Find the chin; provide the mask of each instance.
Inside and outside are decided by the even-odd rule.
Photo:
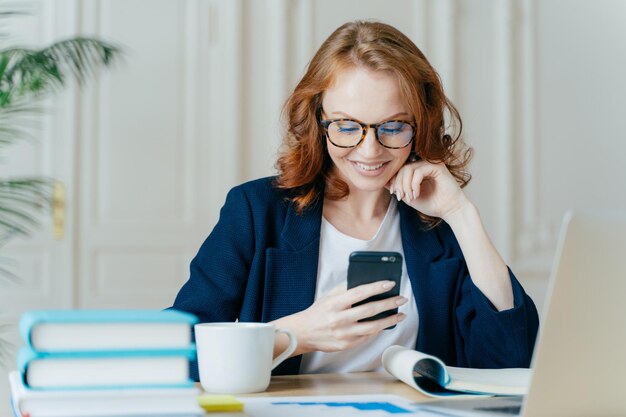
[[[385,178],[367,179],[369,178],[350,178],[350,186],[360,191],[373,192],[379,191],[384,188],[385,184],[389,181]]]

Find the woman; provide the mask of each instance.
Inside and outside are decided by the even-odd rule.
[[[395,343],[438,356],[449,365],[489,368],[529,366],[538,326],[537,310],[489,240],[477,210],[462,190],[470,178],[465,170],[471,154],[460,139],[461,121],[457,111],[444,95],[440,79],[419,49],[403,34],[387,24],[357,21],[342,25],[322,45],[284,107],[288,126],[283,149],[277,163],[278,177],[255,180],[230,190],[218,222],[191,264],[191,276],[177,296],[173,308],[195,313],[201,321],[266,321],[291,330],[298,337],[298,350],[274,371],[278,374],[380,370],[382,350]],[[346,281],[349,253],[358,250],[398,251],[405,257],[399,296],[352,308],[354,303],[389,290],[389,280],[347,290]],[[400,312],[378,321],[358,321],[398,306]],[[275,353],[283,350],[287,340],[276,338]],[[451,134],[446,132],[446,121],[458,128]]]

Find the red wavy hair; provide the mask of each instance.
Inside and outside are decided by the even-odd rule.
[[[288,191],[299,214],[322,196],[333,199],[341,199],[349,194],[348,185],[334,174],[323,130],[320,125],[321,108],[324,91],[331,85],[339,72],[348,68],[362,66],[372,70],[389,72],[397,79],[401,92],[417,124],[413,152],[429,162],[445,164],[462,188],[470,181],[471,176],[466,169],[472,154],[471,148],[466,147],[461,138],[462,122],[457,110],[445,95],[440,78],[423,54],[410,39],[392,26],[378,22],[354,21],[342,25],[325,40],[309,64],[305,74],[285,103],[283,113],[287,129],[276,165],[278,171],[277,186]],[[436,219],[420,214],[423,219],[432,226],[438,223]],[[446,128],[446,117],[449,124]]]

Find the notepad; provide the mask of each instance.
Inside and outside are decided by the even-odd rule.
[[[198,403],[202,409],[208,412],[235,412],[242,411],[245,405],[233,396],[229,395],[202,395],[197,398]]]

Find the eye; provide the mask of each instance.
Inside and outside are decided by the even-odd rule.
[[[379,133],[385,135],[393,135],[401,133],[405,128],[406,124],[405,123],[397,122],[388,122],[379,127]]]
[[[349,122],[345,121],[347,122],[335,122],[332,126],[337,133],[350,134],[352,134],[360,131],[361,130],[361,126],[353,122]]]

